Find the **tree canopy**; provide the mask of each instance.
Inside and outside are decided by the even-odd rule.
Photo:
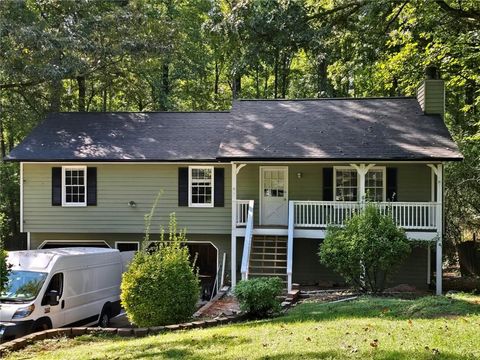
[[[480,89],[480,3],[476,0],[376,0],[161,0],[78,1],[42,0],[3,1],[0,6],[0,154],[2,158],[50,111],[145,111],[168,110],[217,110],[230,108],[232,98],[292,98],[347,97],[414,95],[426,66],[436,65],[446,83],[446,123],[466,157],[465,162],[447,166],[447,238],[453,243],[478,232],[480,225]],[[19,232],[18,167],[14,164],[1,164],[0,216],[1,236],[7,241],[17,237]]]

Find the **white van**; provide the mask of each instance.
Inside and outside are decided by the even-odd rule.
[[[57,249],[18,251],[9,252],[8,263],[12,265],[6,290],[0,294],[0,342],[10,340],[29,333],[50,328],[84,326],[95,324],[104,327],[108,326],[110,319],[120,313],[120,287],[123,264],[119,250],[100,248],[59,248]]]

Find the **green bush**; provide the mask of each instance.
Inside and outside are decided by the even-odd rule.
[[[253,279],[240,281],[234,289],[234,294],[239,302],[241,310],[253,317],[265,317],[274,314],[280,310],[280,303],[277,298],[282,292],[284,285],[279,277],[271,277],[269,278],[255,278]]]
[[[8,275],[10,271],[10,266],[7,262],[8,253],[4,249],[3,245],[0,241],[0,294],[5,288],[6,284],[8,280]]]
[[[197,273],[191,263],[188,248],[184,245],[186,241],[185,232],[177,232],[175,217],[172,213],[170,220],[168,241],[164,241],[164,236],[162,231],[161,239],[155,251],[149,251],[145,248],[137,253],[122,278],[121,291],[121,300],[130,321],[142,327],[166,325],[182,322],[189,320],[195,311],[200,292],[200,287]]]
[[[377,293],[383,291],[387,279],[401,262],[407,257],[411,250],[411,245],[403,230],[396,226],[390,215],[382,215],[374,204],[367,204],[365,211],[360,212],[347,221],[344,227],[330,226],[327,229],[326,237],[319,250],[320,261],[344,277],[346,281],[361,291]]]

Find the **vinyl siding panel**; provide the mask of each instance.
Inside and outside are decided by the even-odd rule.
[[[79,207],[71,207],[51,206],[51,165],[39,164],[24,164],[24,230],[28,232],[84,232],[86,228],[89,232],[134,233],[143,233],[145,228],[144,215],[149,213],[159,192],[163,190],[151,224],[152,231],[157,231],[161,225],[168,226],[169,213],[176,212],[179,228],[186,227],[188,233],[217,234],[230,234],[231,181],[229,165],[219,165],[225,168],[225,207],[205,208],[178,207],[178,165],[143,164],[139,165],[110,164],[106,165],[91,165],[97,167],[97,206]],[[130,200],[137,204],[134,209],[127,205]]]
[[[423,111],[427,114],[439,114],[443,116],[444,114],[445,93],[444,92],[444,81],[440,80],[425,80],[422,84],[417,91],[417,99]]]

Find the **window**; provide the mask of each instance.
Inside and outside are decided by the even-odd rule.
[[[43,299],[41,305],[46,305],[48,302],[47,294],[52,291],[56,291],[58,295],[58,299],[62,298],[63,288],[63,273],[56,273],[51,279],[46,291]]]
[[[189,206],[194,207],[213,207],[213,188],[214,184],[213,179],[213,167],[205,167],[193,166],[189,168]]]
[[[86,166],[63,166],[62,169],[62,206],[86,206],[86,200],[87,196],[86,191]]]
[[[359,191],[358,175],[355,169],[348,167],[336,167],[334,173],[335,197],[335,201],[359,201],[358,195]],[[365,176],[365,186],[366,200],[378,202],[379,201],[385,201],[386,193],[386,177],[385,173],[386,171],[385,167],[375,167],[370,169]]]
[[[385,168],[373,168],[368,171],[365,177],[365,187],[366,199],[369,201],[379,202],[385,200]]]
[[[121,241],[119,241],[115,243],[116,249],[117,249],[121,252],[128,251],[138,251],[139,249],[139,242]]]
[[[335,201],[357,201],[358,188],[357,171],[351,168],[335,168]]]

